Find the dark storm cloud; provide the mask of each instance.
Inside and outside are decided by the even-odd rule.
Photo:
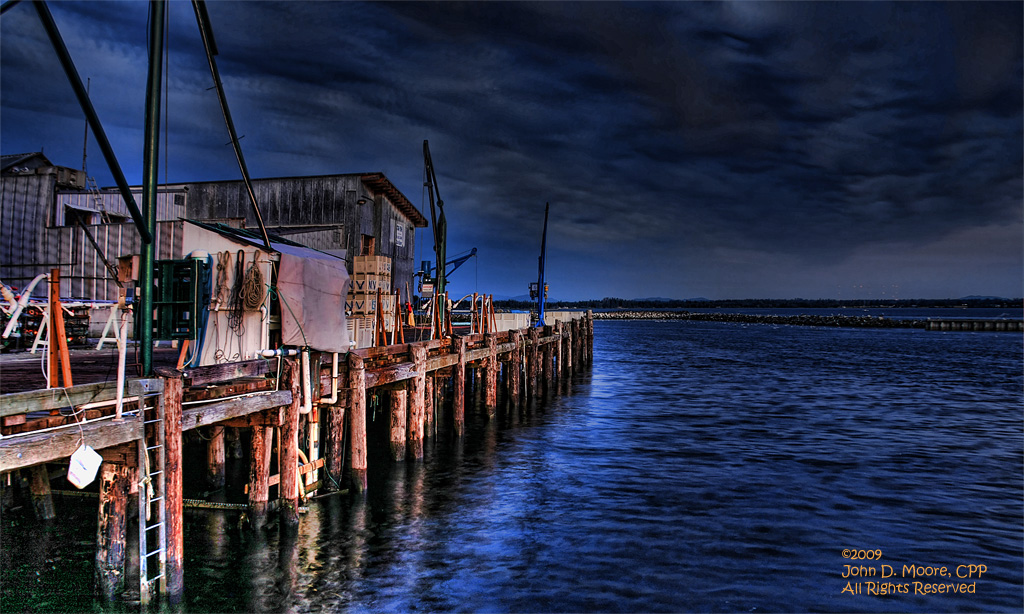
[[[220,51],[218,60],[252,173],[259,176],[383,170],[418,204],[422,175],[421,142],[429,139],[448,213],[451,253],[486,245],[480,271],[494,280],[529,277],[535,265],[544,202],[551,202],[551,242],[567,275],[596,268],[620,285],[622,295],[658,293],[642,280],[655,279],[677,296],[748,290],[748,295],[828,294],[831,276],[884,245],[893,266],[925,267],[911,253],[954,244],[987,270],[1020,268],[1020,254],[978,253],[963,242],[984,235],[1006,250],[1005,228],[1020,226],[1022,190],[1022,5],[1018,3],[831,3],[791,2],[637,3],[330,3],[212,2],[209,7]],[[189,6],[172,2],[170,80],[172,180],[232,178],[235,172]],[[53,5],[71,48],[101,83],[138,83],[102,100],[104,117],[127,130],[120,140],[129,151],[141,128],[145,5],[90,3]],[[13,124],[52,115],[80,117],[64,83],[40,84],[33,71],[53,69],[39,28],[12,26],[33,17],[26,5],[3,16],[4,142],[22,143]],[[1020,293],[1019,275],[991,280],[1006,293]],[[582,281],[568,291],[590,296]]]

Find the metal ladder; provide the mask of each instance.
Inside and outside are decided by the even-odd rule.
[[[86,178],[88,190],[92,197],[93,202],[101,216],[101,221],[104,223],[110,223],[110,219],[104,207],[103,198],[94,177],[89,176]]]
[[[129,380],[128,394],[139,398],[139,419],[143,420],[144,437],[138,444],[140,482],[139,487],[139,566],[140,600],[143,607],[152,601],[154,595],[166,595],[167,587],[166,560],[167,555],[165,444],[163,381],[159,379]]]

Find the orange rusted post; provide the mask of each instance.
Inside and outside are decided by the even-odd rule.
[[[167,548],[166,557],[167,588],[168,598],[173,605],[182,599],[184,588],[183,571],[184,555],[183,512],[182,428],[182,409],[183,381],[178,378],[164,378],[163,383],[165,458],[165,512]]]

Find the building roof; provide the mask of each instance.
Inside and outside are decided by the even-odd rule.
[[[20,167],[27,167],[33,169],[43,167],[54,166],[45,156],[42,152],[29,152],[31,153],[9,154],[0,156],[0,172],[6,173]]]
[[[362,181],[375,191],[383,192],[395,206],[412,221],[413,225],[418,228],[424,228],[428,226],[427,220],[419,211],[383,174],[384,173],[365,173],[361,174]]]
[[[263,177],[253,178],[253,182],[272,181],[279,181],[289,179],[312,179],[326,177],[334,177],[357,176],[368,187],[376,193],[380,193],[386,196],[390,202],[418,228],[424,228],[428,227],[428,221],[416,207],[381,171],[373,173],[362,173],[300,176],[294,177]],[[216,181],[187,181],[164,185],[164,188],[178,187],[187,185],[214,184],[241,182],[241,178],[236,180]]]

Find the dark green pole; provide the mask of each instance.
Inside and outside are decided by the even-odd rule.
[[[158,175],[159,134],[165,7],[165,0],[152,0],[150,7],[151,12],[149,38],[149,65],[146,94],[144,159],[143,164],[143,197],[142,207],[145,224],[151,236],[155,236]],[[155,241],[143,245],[140,268],[139,331],[136,337],[141,346],[143,377],[152,376],[153,331],[152,326]]]

